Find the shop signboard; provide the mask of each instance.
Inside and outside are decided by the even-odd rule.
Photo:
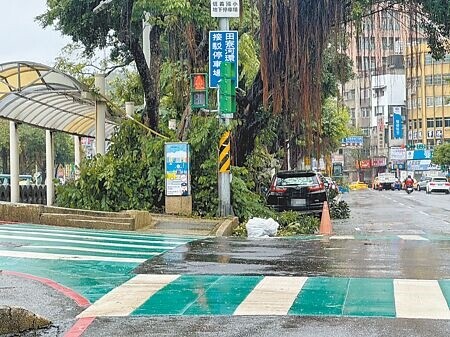
[[[407,165],[407,170],[410,171],[425,171],[436,170],[440,170],[440,166],[438,165],[432,164],[430,159],[426,159],[422,160],[408,160]]]
[[[406,149],[404,148],[394,148],[394,147],[390,149],[390,160],[395,161],[395,160],[399,161],[406,160]]]
[[[386,166],[386,158],[384,157],[375,157],[371,159],[372,163],[371,162],[372,167],[381,167]]]

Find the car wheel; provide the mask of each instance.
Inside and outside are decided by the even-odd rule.
[[[448,190],[444,193],[449,194],[450,192],[449,190]]]

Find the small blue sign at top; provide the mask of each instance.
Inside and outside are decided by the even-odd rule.
[[[209,88],[216,88],[219,86],[220,76],[220,68],[221,62],[234,62],[235,66],[235,75],[234,79],[237,87],[238,81],[237,82],[238,74],[238,31],[209,31]]]

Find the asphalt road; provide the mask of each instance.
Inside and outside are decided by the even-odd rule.
[[[133,271],[138,274],[153,275],[178,274],[202,277],[210,275],[234,275],[244,278],[251,275],[294,277],[308,277],[314,281],[319,276],[338,280],[342,278],[399,279],[440,280],[443,292],[450,282],[450,196],[442,194],[429,195],[415,191],[411,196],[402,191],[378,191],[367,190],[347,193],[342,197],[348,202],[352,211],[351,219],[334,221],[334,237],[307,237],[288,239],[273,239],[245,240],[209,238],[185,244],[138,265]],[[389,318],[377,317],[348,317],[287,315],[275,316],[235,316],[224,315],[157,315],[113,317],[97,317],[81,336],[196,336],[200,337],[259,336],[343,336],[450,336],[450,320]],[[56,319],[54,328],[30,336],[60,336],[81,309],[60,300],[41,302],[39,295],[33,306],[55,306],[45,310]],[[173,299],[167,296],[166,305],[170,306]],[[58,309],[64,311],[67,315],[57,316]],[[178,298],[184,300],[182,292]],[[11,302],[14,296],[8,295]]]

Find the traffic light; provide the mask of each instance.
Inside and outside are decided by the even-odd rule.
[[[221,72],[220,70],[221,78],[219,84],[219,110],[221,115],[227,115],[232,114],[236,112],[236,96],[235,67],[233,62],[222,62],[221,65]]]
[[[190,82],[191,104],[191,108],[207,108],[208,104],[208,98],[207,77],[207,73],[195,73],[191,75]]]

